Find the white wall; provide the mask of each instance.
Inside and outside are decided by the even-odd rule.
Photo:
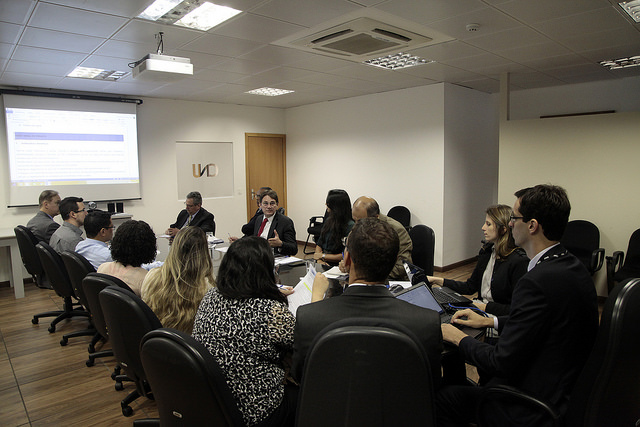
[[[385,213],[394,205],[406,205],[412,213],[412,224],[425,224],[434,229],[436,236],[435,266],[447,265],[477,255],[480,237],[476,230],[481,227],[484,209],[493,202],[497,189],[497,148],[496,115],[489,96],[475,91],[444,84],[439,84],[347,99],[289,109],[286,114],[289,212],[297,226],[298,238],[305,238],[309,217],[323,213],[327,190],[334,188],[344,188],[353,200],[362,195],[374,196]],[[460,231],[460,224],[474,224],[472,237],[467,232],[471,228],[466,226]],[[492,172],[475,174],[487,166],[493,167]],[[459,203],[455,195],[459,190],[464,200]],[[459,107],[463,114],[455,112]]]
[[[560,185],[567,189],[572,206],[571,219],[587,219],[599,227],[601,235],[601,245],[609,256],[614,250],[626,251],[630,234],[640,226],[640,200],[638,194],[640,147],[640,111],[611,114],[560,118],[505,121],[500,124],[500,147],[499,200],[514,200],[513,193],[518,189],[541,183],[551,183]],[[566,90],[553,93],[546,91],[546,104],[563,104]],[[606,295],[605,272],[603,268],[596,277],[596,285],[600,295]],[[604,98],[601,105],[616,105],[610,98]],[[601,98],[603,91],[590,94],[594,98]]]
[[[484,222],[486,208],[497,202],[498,164],[498,125],[497,106],[498,98],[484,93],[453,85],[445,85],[445,127],[444,192],[445,196],[443,208],[444,214],[443,235],[447,237],[444,242],[442,265],[446,266],[476,256],[480,247],[483,236],[481,229]]]
[[[229,233],[238,234],[241,227],[246,221],[245,198],[245,133],[285,133],[284,111],[280,109],[182,101],[150,98],[138,107],[139,151],[142,200],[125,202],[125,212],[133,214],[134,219],[147,220],[157,234],[161,234],[175,219],[178,212],[184,208],[184,195],[177,195],[175,141],[233,141],[234,171],[234,185],[235,193],[233,197],[208,199],[203,200],[203,206],[214,213],[217,227],[216,234],[225,237]],[[28,208],[3,208],[0,212],[0,228],[12,228],[19,224],[25,224],[35,214],[37,207]],[[1,206],[7,206],[5,191],[8,174],[5,162],[0,162],[0,185],[2,192]],[[5,249],[0,255],[0,281],[8,280],[8,255]],[[62,197],[69,196],[62,188],[58,188]],[[7,138],[2,131],[2,139]],[[59,215],[56,220],[61,221]]]
[[[538,118],[542,116],[580,113],[613,110],[620,112],[640,111],[640,76],[614,80],[594,82],[518,91],[511,93],[511,120]]]

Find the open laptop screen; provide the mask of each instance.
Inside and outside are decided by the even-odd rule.
[[[400,293],[395,297],[421,307],[430,309],[440,313],[444,311],[425,284],[422,285],[411,287]]]

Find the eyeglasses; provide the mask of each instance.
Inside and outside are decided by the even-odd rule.
[[[522,216],[514,216],[512,213],[510,216],[510,222],[514,222],[519,219],[523,219],[522,220],[525,218]]]
[[[74,210],[75,213],[85,212],[86,210],[86,208],[84,208],[80,210]]]
[[[264,206],[276,206],[277,204],[277,202],[273,201],[269,202],[262,202],[261,204]]]

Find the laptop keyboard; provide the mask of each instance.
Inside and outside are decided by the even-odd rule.
[[[459,299],[445,292],[440,290],[440,288],[433,287],[432,290],[433,294],[437,301],[441,304],[455,303],[459,302]]]

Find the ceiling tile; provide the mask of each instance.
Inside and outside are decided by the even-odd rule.
[[[228,59],[228,60],[209,68],[216,70],[220,70],[244,74],[247,75],[258,73],[278,67],[273,64],[264,62],[239,59]]]
[[[484,50],[498,52],[504,50],[548,42],[550,41],[549,38],[530,28],[524,26],[521,26],[486,35],[479,34],[466,40],[466,43],[477,47]],[[480,29],[479,33],[483,32]]]
[[[464,81],[457,83],[462,86],[477,90],[488,93],[492,93],[499,92],[500,85],[500,81],[497,79],[484,78],[477,80]]]
[[[32,74],[54,76],[64,77],[75,68],[75,64],[41,63],[22,61],[14,60],[10,60],[5,71],[10,72]]]
[[[33,28],[27,27],[23,35],[20,40],[20,45],[26,46],[37,47],[74,52],[90,53],[103,43],[105,39],[89,36],[81,36],[74,34],[57,31]]]
[[[40,2],[36,7],[34,12],[28,22],[28,26],[38,28],[61,31],[72,33],[106,38],[110,36],[123,25],[127,22],[127,19],[120,17],[92,12]]]
[[[307,57],[307,53],[295,49],[269,45],[265,45],[245,54],[240,55],[239,58],[242,59],[252,60],[286,65],[289,64],[304,60]]]
[[[21,26],[16,24],[4,22],[0,22],[0,41],[7,43],[15,43],[17,40],[22,30]]]
[[[529,61],[542,59],[544,58],[570,54],[570,50],[554,42],[549,42],[528,46],[526,49],[516,48],[500,51],[499,55],[515,62],[522,63]]]
[[[18,46],[13,54],[12,59],[17,60],[44,63],[53,63],[61,65],[70,65],[74,66],[81,62],[88,55],[81,53],[68,52],[57,50],[47,49],[24,46]]]
[[[442,61],[467,57],[474,56],[484,53],[484,51],[465,42],[459,41],[452,41],[409,51],[413,54],[429,60]]]
[[[35,1],[27,0],[2,0],[2,4],[0,8],[0,21],[10,23],[21,24],[25,24],[32,10],[36,3]]]
[[[631,27],[621,14],[612,7],[579,13],[569,16],[536,23],[532,26],[544,34],[552,38],[562,40],[572,36],[588,35],[592,33],[616,29],[624,27],[631,28]]]
[[[152,44],[135,43],[117,40],[108,40],[95,51],[94,53],[98,55],[118,58],[122,58],[134,61],[142,58],[147,54],[156,52],[156,46]]]
[[[181,49],[187,51],[192,51],[229,57],[236,57],[258,49],[262,44],[252,41],[228,37],[219,36],[211,34],[206,34],[201,37],[193,41],[182,46]]]
[[[199,80],[204,80],[209,82],[230,83],[236,82],[247,75],[243,74],[224,71],[220,70],[204,69],[194,71],[194,79]]]
[[[130,72],[133,70],[129,67],[130,61],[126,59],[109,57],[96,55],[92,55],[80,64],[82,67],[97,68],[108,70],[123,71]]]
[[[283,21],[292,24],[308,27],[310,27],[354,11],[362,7],[345,0],[272,0],[252,10],[253,13]]]
[[[507,15],[497,10],[488,7],[486,8],[430,23],[429,26],[450,36],[460,40],[468,39],[477,36],[477,32],[468,32],[465,25],[472,23],[479,24],[482,34],[489,34],[519,27],[520,23]]]
[[[35,74],[4,72],[2,75],[2,84],[7,85],[11,85],[24,87],[43,88],[49,88],[53,87],[62,79],[61,77],[49,76]]]
[[[8,58],[12,51],[15,45],[11,44],[4,43],[0,43],[0,58],[4,58],[4,59]]]
[[[164,50],[176,49],[205,35],[206,33],[178,26],[164,25],[149,21],[138,19],[134,19],[126,24],[123,28],[113,35],[112,39],[137,43],[149,43],[157,47],[158,41],[155,36],[160,32],[164,33],[163,38]]]
[[[481,0],[458,0],[454,1],[448,0],[390,0],[376,7],[376,8],[418,23],[425,24],[451,17],[486,8],[486,5]]]
[[[220,35],[256,41],[262,43],[269,43],[304,29],[305,27],[288,23],[257,15],[245,13],[230,21],[221,25],[210,32]]]
[[[529,24],[573,15],[579,13],[609,7],[611,6],[607,1],[601,0],[564,0],[560,1],[556,0],[516,0],[506,2],[500,5],[501,9],[506,13],[522,22]]]
[[[125,17],[131,17],[136,16],[142,12],[153,0],[47,0],[48,3],[52,3],[60,5],[69,6],[80,9],[98,12]]]

